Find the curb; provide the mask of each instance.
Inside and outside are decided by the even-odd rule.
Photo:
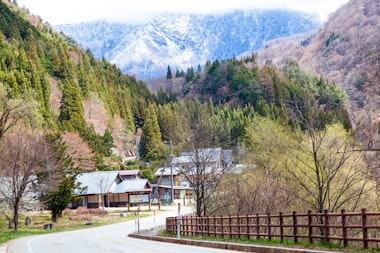
[[[8,244],[6,243],[2,244],[0,244],[0,253],[6,253],[7,251]]]
[[[267,253],[338,253],[337,251],[333,251],[313,250],[309,249],[289,248],[272,246],[248,244],[227,242],[222,242],[202,240],[182,239],[174,238],[170,237],[156,236],[137,234],[130,234],[127,236],[134,238],[141,239],[150,240],[168,243],[173,243],[185,245],[197,246],[213,248],[230,250],[246,252]]]

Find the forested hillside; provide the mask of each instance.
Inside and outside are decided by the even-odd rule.
[[[5,3],[0,2],[0,29],[1,33],[0,42],[0,83],[6,87],[9,97],[13,99],[25,99],[35,101],[38,105],[34,124],[45,128],[58,129],[67,132],[66,136],[69,142],[78,142],[82,137],[100,160],[105,156],[109,156],[114,143],[108,141],[110,132],[114,131],[115,143],[122,143],[114,149],[120,156],[125,157],[126,144],[135,154],[133,136],[136,130],[135,119],[142,118],[144,108],[148,101],[154,100],[154,96],[149,92],[145,84],[132,77],[125,75],[115,66],[104,60],[100,61],[95,59],[91,52],[80,49],[75,42],[60,34],[54,32],[51,27],[43,24],[37,18],[30,16],[23,10]],[[124,127],[123,131],[115,130],[119,117]],[[68,134],[68,132],[79,133],[77,137]],[[30,23],[28,19],[34,20],[34,24]]]
[[[302,108],[311,100],[331,114],[320,123],[323,125],[336,122],[342,122],[346,128],[350,130],[350,123],[345,110],[347,95],[333,84],[329,84],[323,77],[318,77],[301,70],[297,63],[290,59],[285,63],[283,70],[279,70],[270,60],[264,66],[260,66],[256,63],[255,54],[239,60],[235,59],[220,61],[206,62],[204,70],[189,68],[186,73],[178,71],[174,74],[168,74],[166,81],[161,81],[161,89],[158,93],[159,99],[164,89],[176,94],[183,99],[199,100],[204,103],[209,103],[216,106],[221,105],[227,105],[231,108],[251,106],[255,113],[262,116],[271,118],[275,120],[281,119],[285,123],[296,128],[300,126]]]
[[[358,138],[370,149],[380,149],[380,139],[379,131],[380,123],[379,98],[380,64],[380,32],[380,3],[376,0],[351,0],[332,14],[324,27],[313,34],[309,34],[301,38],[289,38],[268,42],[258,53],[258,62],[263,63],[269,58],[278,66],[282,66],[285,59],[291,58],[297,61],[301,67],[317,74],[322,75],[330,82],[334,82],[348,94],[350,102],[348,109],[353,127]]]

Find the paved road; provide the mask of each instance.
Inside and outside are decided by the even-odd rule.
[[[136,231],[137,225],[135,221],[120,223],[111,225],[81,230],[43,235],[16,239],[10,242],[7,249],[7,253],[98,253],[112,253],[116,252],[135,253],[146,253],[150,252],[159,253],[186,253],[195,252],[199,253],[214,252],[231,252],[231,251],[208,248],[202,248],[194,246],[188,246],[149,241],[127,237],[128,234]],[[154,226],[164,225],[166,216],[177,216],[177,210],[173,209],[155,216],[151,216],[140,220],[140,230],[148,229]],[[187,212],[191,210],[182,208],[182,212]]]

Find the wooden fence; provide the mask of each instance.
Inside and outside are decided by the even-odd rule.
[[[227,216],[209,216],[205,217],[187,216],[180,217],[180,231],[182,235],[197,236],[209,236],[225,238],[242,238],[255,239],[265,238],[269,240],[278,239],[282,242],[284,240],[292,240],[297,243],[301,240],[306,240],[311,243],[319,241],[336,243],[341,244],[345,247],[352,246],[367,248],[379,248],[380,238],[380,226],[379,222],[380,212],[370,212],[363,208],[361,212],[347,212],[343,210],[339,213],[331,213],[327,211],[323,213],[313,213],[311,210],[306,213],[297,213],[285,214],[281,213],[275,214],[266,214]],[[166,219],[166,231],[172,233],[177,233],[178,217],[172,217]]]

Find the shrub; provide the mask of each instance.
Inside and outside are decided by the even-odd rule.
[[[83,214],[79,215],[75,215],[77,216],[73,217],[73,220],[78,221],[93,221],[94,218],[93,215],[89,214]]]
[[[74,213],[71,209],[67,208],[65,209],[64,209],[62,213],[64,217],[65,216],[72,216]]]
[[[109,214],[104,210],[96,208],[92,209],[88,209],[87,207],[78,207],[77,210],[76,216],[82,215],[91,214],[89,215],[102,216]]]

